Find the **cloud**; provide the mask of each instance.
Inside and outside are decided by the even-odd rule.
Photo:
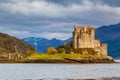
[[[102,25],[107,25],[115,23],[119,23],[120,19],[120,9],[119,4],[115,3],[115,1],[114,0],[110,0],[110,2],[102,0],[71,0],[73,1],[67,0],[59,0],[61,1],[55,0],[7,0],[3,1],[0,1],[0,31],[3,32],[7,33],[20,38],[25,37],[33,36],[37,36],[40,35],[41,37],[50,38],[56,37],[57,38],[62,39],[69,38],[65,35],[69,35],[68,36],[72,33],[73,29],[73,25],[77,24],[80,25],[93,25],[96,27],[98,27]]]
[[[44,1],[39,1],[37,0],[30,2],[27,0],[22,0],[18,1],[20,0],[16,1],[13,3],[1,3],[0,6],[1,8],[5,8],[4,9],[12,14],[21,14],[27,16],[37,16],[35,15],[39,16],[38,15],[41,17],[61,17],[61,15],[65,15],[61,13],[61,9],[63,11],[64,8],[61,6],[59,6],[55,4],[50,4]],[[50,14],[51,13],[53,14]]]
[[[83,1],[85,1],[85,0],[70,0],[72,1],[68,0],[58,0],[60,1],[56,0],[44,0],[50,3],[59,4],[59,5],[68,6],[76,4],[77,5],[82,4]],[[106,5],[113,7],[120,7],[120,3],[119,5],[120,1],[120,0],[114,0],[116,1],[112,0],[86,0],[86,1],[90,1],[91,2],[95,5],[97,4]]]
[[[94,3],[89,1],[90,0],[84,0],[81,5],[75,4],[66,7],[61,5],[53,4],[43,1],[39,0],[41,1],[37,0],[33,1],[30,2],[29,0],[15,0],[15,2],[13,3],[2,3],[0,4],[0,8],[1,8],[15,15],[15,14],[19,14],[23,15],[27,17],[38,17],[38,15],[41,19],[41,17],[46,18],[67,18],[72,16],[75,17],[75,18],[80,16],[81,17],[85,14],[90,14],[87,12],[93,13],[97,13],[98,10],[105,13],[107,12],[112,13],[116,13],[113,11],[116,11],[116,9],[117,8],[113,7],[110,6],[97,3],[95,6]],[[119,6],[118,9],[120,9]],[[93,11],[94,10],[96,11]]]
[[[55,38],[63,40],[65,40],[71,37],[72,35],[72,33],[52,33],[48,32],[44,32],[40,34],[41,36],[39,37],[42,37],[50,39]]]
[[[115,0],[117,1],[111,0],[91,0],[96,4],[97,3],[101,3],[103,5],[107,5],[113,7],[120,7],[120,3],[119,5],[120,1],[120,0]]]
[[[65,40],[71,37],[72,35],[72,33],[64,33],[60,32],[62,33],[55,32],[51,32],[53,33],[49,32],[35,33],[34,33],[27,31],[9,31],[7,32],[6,30],[6,34],[7,33],[12,36],[12,35],[16,36],[21,39],[24,38],[28,37],[28,36],[32,37],[30,36],[39,37],[50,39],[56,38],[61,40]]]

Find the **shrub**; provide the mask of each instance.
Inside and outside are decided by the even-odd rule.
[[[60,48],[59,51],[61,53],[66,53],[66,50],[64,48]]]
[[[57,53],[57,50],[53,47],[49,47],[46,52],[48,53],[46,54],[53,54]]]

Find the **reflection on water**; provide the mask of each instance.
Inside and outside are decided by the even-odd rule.
[[[30,79],[34,80],[39,79],[54,79],[52,78],[57,79],[76,79],[87,78],[91,78],[108,77],[119,77],[120,75],[120,64],[0,64],[0,80],[19,80]]]

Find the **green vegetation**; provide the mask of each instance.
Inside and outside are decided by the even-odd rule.
[[[66,53],[66,52],[65,48],[59,48],[58,52],[61,53]]]
[[[70,48],[66,47],[68,48],[64,47],[60,47],[57,49],[56,49],[53,47],[49,47],[46,52],[46,54],[43,54],[33,53],[27,56],[26,59],[58,59],[71,58],[76,59],[91,58],[95,59],[100,58],[104,58],[104,56],[100,55],[98,56],[96,51],[93,50],[95,49],[89,48],[84,48],[76,49]],[[71,52],[72,53],[67,53],[67,51]]]
[[[49,47],[46,52],[48,53],[46,54],[53,54],[57,53],[57,50],[53,47]]]
[[[97,55],[85,54],[66,54],[62,53],[50,54],[42,54],[35,53],[31,54],[31,55],[26,57],[26,59],[57,59],[70,58],[79,59],[86,58],[101,58],[103,56],[99,56],[99,57]]]

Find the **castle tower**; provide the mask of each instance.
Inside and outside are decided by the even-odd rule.
[[[94,39],[94,34],[95,32],[94,27],[90,26],[74,26],[73,39],[73,46],[75,49],[78,48],[93,48],[94,46],[93,47]]]

